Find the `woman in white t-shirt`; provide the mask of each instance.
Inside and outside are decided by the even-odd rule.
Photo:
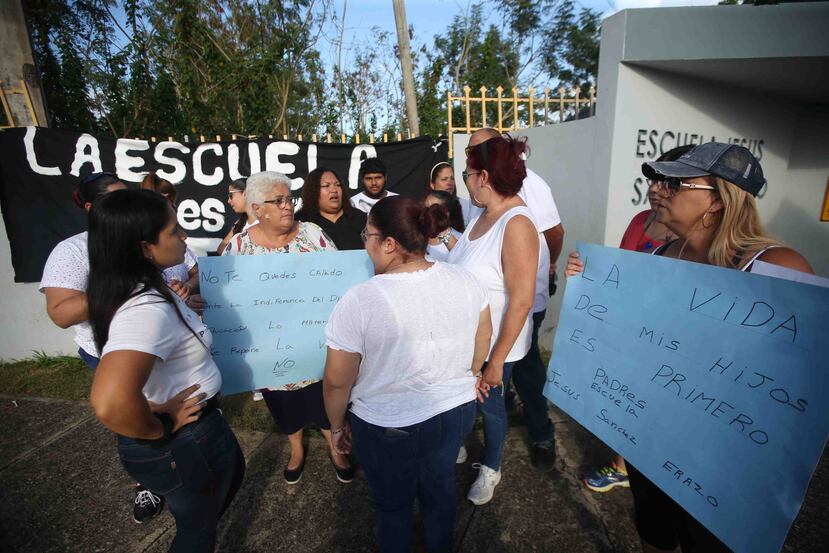
[[[372,208],[364,234],[366,249],[374,265],[377,276],[350,289],[337,303],[326,329],[328,352],[324,380],[325,405],[338,451],[349,452],[352,444],[368,480],[376,506],[380,551],[409,551],[415,498],[419,497],[429,551],[449,551],[452,545],[455,504],[454,464],[459,446],[474,424],[476,391],[489,393],[479,371],[489,348],[491,328],[487,291],[466,269],[440,262],[430,263],[424,259],[427,238],[438,234],[438,220],[447,216],[443,206],[426,207],[413,200],[397,196],[381,200]]]
[[[518,195],[527,174],[522,155],[526,149],[525,141],[506,137],[494,137],[471,148],[467,158],[467,168],[463,173],[463,178],[474,203],[484,208],[470,223],[464,234],[449,254],[447,261],[461,265],[471,271],[489,290],[493,324],[492,343],[482,377],[494,390],[480,406],[484,424],[485,449],[479,475],[466,497],[478,506],[490,501],[501,478],[500,463],[508,426],[504,398],[504,383],[509,382],[512,365],[524,357],[530,349],[532,334],[530,311],[533,305],[539,261],[539,237],[531,213]]]
[[[86,292],[89,267],[87,240],[87,232],[83,231],[62,241],[55,246],[46,262],[39,290],[45,294],[47,312],[50,318],[55,324],[64,329],[72,327],[75,333],[75,341],[79,348],[78,353],[81,358],[91,369],[95,369],[99,361],[99,356],[88,320],[88,305]],[[116,175],[109,173],[92,173],[84,178],[73,195],[74,202],[88,213],[96,202],[108,193],[127,188]]]
[[[186,235],[177,225],[176,215],[169,202],[155,192],[121,190],[102,198],[89,215],[89,318],[97,347],[102,353],[89,396],[97,418],[118,436],[118,450],[123,467],[142,485],[165,498],[176,521],[177,531],[171,551],[212,551],[215,546],[217,522],[239,488],[244,472],[244,459],[237,440],[219,410],[218,397],[222,377],[211,356],[212,334],[193,311],[163,281],[161,271],[184,261]]]

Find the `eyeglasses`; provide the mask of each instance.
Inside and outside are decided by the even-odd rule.
[[[236,190],[229,190],[228,193],[228,198],[229,200],[232,199],[233,195],[237,193],[243,193],[242,191]]]
[[[672,197],[682,189],[687,189],[716,190],[716,187],[708,185],[682,182],[679,177],[668,177],[663,179],[648,179],[647,182],[649,187],[656,187],[657,190],[666,190],[668,193],[668,197]]]
[[[296,205],[297,201],[297,198],[290,196],[279,196],[271,200],[266,200],[262,203],[267,203],[276,205],[279,208],[284,208],[289,205],[292,207]]]
[[[462,172],[462,176],[464,183],[466,183],[468,179],[469,176],[473,175],[477,175],[481,174],[481,171],[477,172],[469,172],[465,170],[463,171]]]
[[[364,243],[367,242],[369,236],[382,236],[382,234],[380,233],[368,233],[366,228],[364,228],[361,232],[360,234],[361,238]]]

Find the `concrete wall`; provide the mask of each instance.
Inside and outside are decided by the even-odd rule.
[[[70,330],[63,330],[53,324],[46,314],[45,296],[38,291],[39,284],[35,283],[20,284],[14,282],[14,274],[11,264],[11,254],[4,223],[0,227],[0,286],[3,290],[0,294],[0,314],[2,314],[2,328],[0,332],[0,359],[10,359],[30,357],[34,351],[43,351],[50,354],[77,352],[77,347],[73,341],[74,332]]]

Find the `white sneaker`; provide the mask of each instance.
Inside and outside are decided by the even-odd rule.
[[[489,502],[493,498],[495,488],[501,480],[501,470],[495,471],[486,466],[475,463],[472,467],[480,469],[478,477],[471,487],[466,498],[476,505],[483,505]]]
[[[263,396],[261,392],[257,390],[253,392],[253,401],[259,401],[263,400]]]
[[[462,464],[466,462],[468,458],[468,454],[466,448],[462,445],[459,450],[456,461],[456,464]]]

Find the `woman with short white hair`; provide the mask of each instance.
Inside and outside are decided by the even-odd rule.
[[[285,253],[289,254],[336,250],[334,243],[318,225],[308,222],[297,222],[294,218],[294,207],[296,200],[291,194],[289,178],[282,174],[268,171],[251,175],[247,180],[246,194],[248,205],[260,222],[231,238],[223,255],[253,255]],[[261,391],[263,397],[280,432],[289,435],[291,455],[283,474],[286,482],[292,485],[300,481],[305,463],[305,453],[302,442],[303,428],[310,424],[316,424],[328,441],[331,460],[338,479],[345,484],[353,479],[354,470],[347,458],[335,451],[331,442],[330,425],[324,409],[321,379],[312,379]]]

